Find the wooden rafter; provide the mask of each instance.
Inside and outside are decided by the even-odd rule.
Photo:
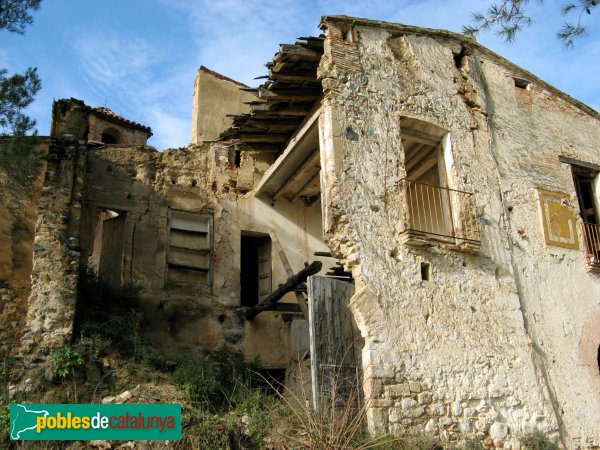
[[[322,96],[322,89],[317,76],[317,68],[323,53],[324,36],[299,38],[294,44],[282,44],[271,62],[266,64],[269,70],[266,80],[259,88],[245,90],[254,92],[258,99],[249,103],[252,112],[233,116],[233,125],[222,134],[221,138],[234,142],[238,139],[241,149],[272,152],[278,146],[280,151],[309,112]]]

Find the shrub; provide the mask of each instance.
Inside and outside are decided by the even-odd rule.
[[[529,450],[557,450],[558,446],[548,438],[549,437],[540,431],[536,431],[529,435],[524,437],[521,441],[522,445]]]
[[[76,373],[85,366],[86,362],[82,354],[79,350],[68,344],[60,348],[53,356],[54,371],[56,375],[62,378],[66,378],[69,376],[75,377]]]

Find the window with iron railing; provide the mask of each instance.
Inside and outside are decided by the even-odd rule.
[[[481,242],[471,193],[447,187],[446,162],[449,153],[450,139],[446,131],[432,124],[414,119],[403,118],[401,122],[401,135],[404,154],[406,177],[399,182],[399,192],[403,199],[403,204],[406,205],[401,236],[405,244],[424,245],[434,241],[445,244],[453,245],[476,250]]]
[[[481,243],[477,221],[474,211],[471,193],[428,184],[406,178],[400,181],[400,189],[404,194],[406,201],[408,213],[405,218],[405,228],[403,235],[405,241],[415,243],[425,240],[436,240],[442,243],[457,245],[463,244],[475,246]]]
[[[600,271],[600,226],[598,222],[598,213],[596,205],[595,192],[595,185],[598,178],[598,173],[588,168],[576,166],[572,166],[573,177],[582,220],[581,227],[587,261],[589,268],[596,271]]]

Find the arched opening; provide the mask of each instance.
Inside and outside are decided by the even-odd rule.
[[[121,142],[121,135],[119,131],[113,128],[108,128],[104,130],[103,131],[101,135],[101,142],[105,144],[120,144]]]
[[[600,345],[598,346],[597,355],[597,360],[599,372],[600,374]]]

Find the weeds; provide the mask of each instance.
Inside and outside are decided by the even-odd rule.
[[[545,434],[540,431],[536,431],[529,435],[524,437],[521,441],[522,445],[529,450],[557,450],[558,446],[548,438]]]

